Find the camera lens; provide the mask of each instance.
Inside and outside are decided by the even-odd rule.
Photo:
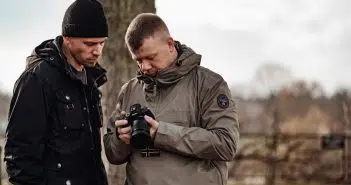
[[[149,144],[151,140],[148,123],[145,122],[144,119],[137,119],[132,122],[132,133],[131,142],[133,146],[140,149],[145,148]]]

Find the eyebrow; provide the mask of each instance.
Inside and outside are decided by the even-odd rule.
[[[104,40],[98,42],[94,41],[86,40],[82,42],[85,43],[98,44],[103,43],[107,41],[106,37]]]
[[[83,43],[88,44],[100,44],[105,42],[105,40],[103,41],[98,42],[90,41],[83,41]]]

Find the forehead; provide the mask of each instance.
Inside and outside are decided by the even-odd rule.
[[[161,44],[157,41],[158,40],[151,37],[148,38],[143,40],[142,44],[139,49],[134,52],[133,53],[134,56],[138,57],[142,57],[155,53],[158,45]]]

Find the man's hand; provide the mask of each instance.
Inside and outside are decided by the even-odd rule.
[[[131,127],[132,126],[128,125],[128,121],[123,119],[124,120],[117,120],[115,123],[115,124],[117,131],[118,137],[127,144],[130,144],[131,132]],[[126,113],[125,111],[124,111],[123,112],[122,110],[121,115],[123,118]]]
[[[146,115],[145,114],[144,118],[146,121],[150,126],[150,135],[153,140],[154,138],[156,133],[159,126],[159,123],[152,118]]]

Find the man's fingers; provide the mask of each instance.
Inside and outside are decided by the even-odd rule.
[[[131,138],[130,134],[121,134],[123,135],[119,135],[119,138],[125,142],[127,144],[131,143],[130,142],[130,138]]]
[[[127,125],[128,123],[128,121],[126,120],[118,120],[115,122],[115,126],[118,127],[122,127]]]
[[[147,122],[152,126],[156,124],[155,123],[156,121],[152,118],[146,115],[145,114],[144,118],[146,121]]]
[[[121,111],[120,114],[120,119],[115,121],[115,126],[117,127],[121,127],[122,125],[122,127],[127,125],[128,124],[127,120],[124,120],[124,118],[126,114],[126,112],[125,111]]]
[[[130,140],[131,136],[128,134],[124,134],[119,136],[121,138],[119,139],[126,140]]]
[[[127,134],[131,132],[131,127],[130,126],[128,127],[120,128],[119,126],[118,130],[118,134],[120,135],[125,134]]]

